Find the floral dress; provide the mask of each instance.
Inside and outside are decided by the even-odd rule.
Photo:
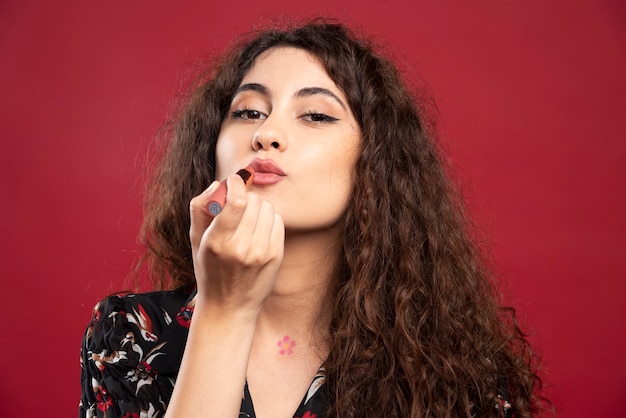
[[[195,291],[191,293],[180,290],[175,290],[122,296],[111,296],[96,305],[93,312],[93,317],[84,335],[81,350],[81,375],[82,393],[79,408],[79,418],[99,417],[114,418],[142,418],[163,417],[172,394],[187,338],[189,326],[193,313]],[[294,416],[298,418],[321,418],[329,403],[322,368],[315,377]],[[246,384],[243,389],[240,417],[255,417],[253,403]]]

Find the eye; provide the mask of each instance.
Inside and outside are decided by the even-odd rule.
[[[315,124],[332,123],[340,120],[336,118],[317,111],[311,110],[299,117],[304,120]]]
[[[252,109],[246,108],[236,110],[231,113],[231,117],[235,119],[252,120],[261,120],[265,119],[267,115],[259,111]]]

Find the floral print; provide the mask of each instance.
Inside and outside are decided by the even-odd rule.
[[[112,400],[108,395],[106,391],[102,386],[98,386],[96,394],[97,405],[99,410],[103,411],[107,411],[111,406],[112,404]]]
[[[177,313],[176,318],[177,322],[182,326],[186,328],[189,328],[191,320],[193,313],[193,307],[189,307],[185,306],[181,308],[181,310]]]
[[[92,319],[84,335],[81,350],[81,374],[82,394],[79,409],[79,418],[163,418],[172,393],[182,358],[195,303],[195,293],[176,290],[122,296],[114,295],[97,304],[94,310]],[[300,418],[321,418],[328,405],[328,397],[322,368],[315,377],[294,416]],[[253,404],[246,384],[243,389],[240,417],[255,417]],[[279,348],[289,355],[295,344],[288,336],[279,341]]]

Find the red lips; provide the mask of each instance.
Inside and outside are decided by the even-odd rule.
[[[262,186],[265,185],[269,185],[277,183],[283,179],[287,175],[283,169],[276,163],[272,160],[255,158],[249,165],[256,171],[253,180],[253,184]]]

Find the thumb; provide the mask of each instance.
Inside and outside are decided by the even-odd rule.
[[[211,222],[213,218],[208,211],[207,206],[209,199],[210,201],[211,196],[219,186],[221,182],[215,181],[199,195],[193,198],[190,203],[190,219],[191,223],[190,228],[190,237],[192,246],[196,247],[199,245],[202,235]]]

